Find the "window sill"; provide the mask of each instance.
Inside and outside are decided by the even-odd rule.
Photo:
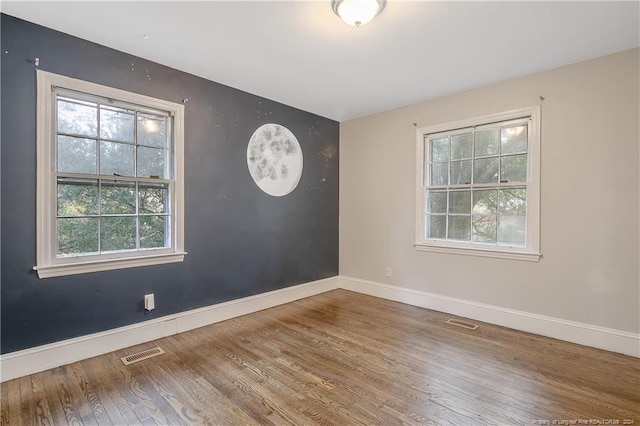
[[[480,247],[476,246],[472,247],[462,247],[458,246],[434,243],[415,243],[414,246],[418,251],[437,252],[438,253],[453,254],[475,256],[524,261],[535,262],[539,262],[542,255],[541,253],[500,249],[498,248]]]
[[[187,252],[161,254],[148,256],[132,257],[102,260],[86,262],[70,263],[50,265],[36,266],[33,269],[37,271],[39,279],[46,278],[87,273],[111,270],[171,263],[182,262]]]

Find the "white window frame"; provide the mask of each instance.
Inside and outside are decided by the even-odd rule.
[[[419,128],[415,131],[417,136],[416,151],[416,208],[415,241],[414,246],[416,250],[423,251],[529,261],[538,262],[541,256],[540,249],[540,106],[533,106],[449,123]],[[427,180],[425,162],[425,140],[428,135],[446,132],[454,132],[460,129],[477,127],[493,123],[519,119],[528,117],[529,123],[529,139],[527,160],[526,241],[526,246],[497,246],[471,242],[460,242],[445,240],[427,239],[425,229]]]
[[[37,271],[39,278],[44,278],[152,265],[180,262],[184,260],[184,198],[184,105],[154,98],[43,71],[37,69],[37,264],[33,269]],[[166,248],[114,253],[58,257],[56,253],[57,232],[56,227],[57,192],[56,175],[56,115],[55,92],[57,88],[65,89],[164,111],[173,116],[171,157],[173,161],[170,165],[172,185],[173,189],[170,193],[170,236],[171,246]]]

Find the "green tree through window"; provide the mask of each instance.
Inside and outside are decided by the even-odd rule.
[[[417,129],[417,152],[421,161],[416,174],[416,232],[415,247],[419,250],[533,261],[539,261],[539,227],[540,203],[539,198],[540,112],[538,107],[529,107],[455,122]]]
[[[33,267],[41,278],[179,262],[184,261],[184,120],[185,108],[182,104],[37,70],[37,265]]]
[[[107,100],[88,101],[65,93],[56,97],[57,209],[57,256],[73,256],[107,252],[163,248],[170,245],[169,188],[170,139],[167,134],[171,124],[169,115],[137,110],[133,105],[114,106]]]

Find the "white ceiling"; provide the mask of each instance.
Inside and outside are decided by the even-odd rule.
[[[153,2],[59,2],[1,1],[2,12],[289,105],[340,121],[599,56],[640,46],[640,2],[479,2],[389,1],[384,11],[368,25],[358,28],[347,26],[332,12],[330,0],[322,1],[226,1],[193,2],[177,1]]]

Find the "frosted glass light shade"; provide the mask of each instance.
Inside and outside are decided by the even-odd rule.
[[[369,22],[384,9],[387,0],[332,0],[332,6],[334,11],[343,21],[349,25],[359,27]]]

